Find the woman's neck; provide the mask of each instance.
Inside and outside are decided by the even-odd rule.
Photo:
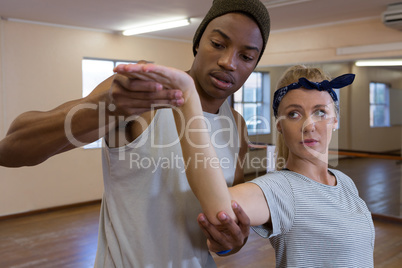
[[[302,159],[295,157],[290,154],[288,160],[286,164],[286,168],[294,172],[298,173],[307,177],[313,180],[323,184],[332,186],[336,185],[336,180],[334,176],[328,171],[328,164],[324,162],[320,161],[313,161],[306,159]]]

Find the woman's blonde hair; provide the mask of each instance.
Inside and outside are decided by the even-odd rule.
[[[293,83],[298,82],[299,78],[303,77],[311,81],[315,81],[320,82],[324,80],[330,80],[330,77],[321,70],[321,69],[313,67],[308,67],[304,65],[296,65],[287,69],[279,80],[276,88],[279,89],[283,87],[287,86]],[[289,150],[284,141],[283,136],[277,129],[277,133],[276,146],[275,152],[276,156],[276,170],[280,170],[285,167],[283,166],[288,161]],[[339,111],[338,103],[335,103],[336,111],[335,111],[338,116]]]

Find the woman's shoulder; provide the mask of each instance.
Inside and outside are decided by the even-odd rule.
[[[336,178],[338,182],[338,184],[342,184],[353,189],[355,191],[357,191],[356,186],[353,180],[346,174],[339,170],[335,169],[329,169],[330,172],[335,175]]]
[[[250,181],[258,185],[284,185],[284,184],[289,185],[288,177],[285,174],[286,171],[281,171],[283,170],[279,171],[272,171],[268,172],[265,174]]]
[[[351,178],[346,174],[339,170],[330,168],[328,170],[339,180],[341,180],[349,182],[353,182]]]

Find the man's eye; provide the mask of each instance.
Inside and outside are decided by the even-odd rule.
[[[250,57],[246,55],[242,55],[243,60],[248,62],[253,60],[255,58]]]
[[[221,48],[224,46],[214,41],[211,41],[212,46],[216,48]]]

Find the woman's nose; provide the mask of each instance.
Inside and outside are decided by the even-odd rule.
[[[315,125],[316,121],[314,120],[313,116],[311,116],[307,118],[304,122],[302,127],[302,131],[303,133],[310,132],[314,132],[315,130]]]

